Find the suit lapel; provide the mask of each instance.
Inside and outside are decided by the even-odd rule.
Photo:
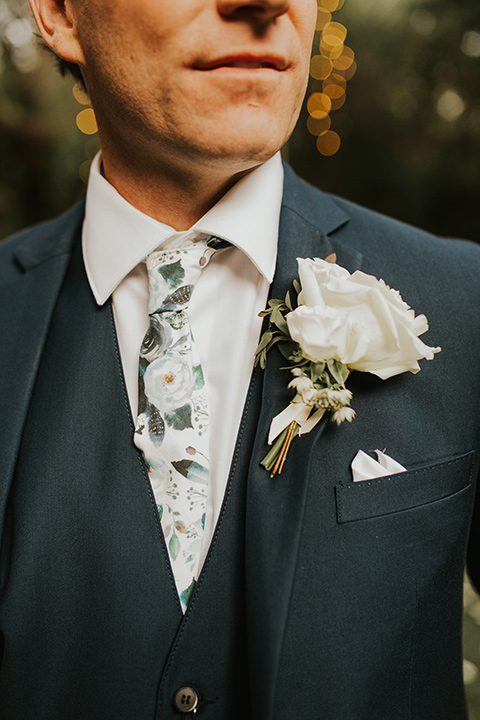
[[[270,421],[292,400],[292,393],[288,389],[289,373],[281,369],[285,362],[279,352],[272,350],[269,355],[263,381],[261,409],[249,472],[247,492],[246,542],[247,612],[250,648],[250,664],[253,704],[262,720],[273,719],[275,688],[297,559],[307,492],[311,450],[326,425],[326,418],[310,434],[295,440],[290,449],[288,459],[281,475],[271,478],[260,462],[268,450],[266,440]],[[283,298],[298,275],[296,257],[325,257],[335,251],[339,263],[352,271],[360,267],[361,255],[355,250],[344,246],[330,235],[349,220],[347,215],[326,196],[321,196],[300,181],[286,168],[284,201],[281,214],[277,266],[271,293],[272,298]]]
[[[28,232],[19,240],[14,256],[16,278],[11,282],[0,286],[0,304],[2,311],[0,318],[0,369],[0,395],[4,406],[11,409],[0,417],[0,464],[3,474],[0,486],[0,538],[12,478],[14,471],[26,416],[53,310],[70,258],[71,247],[78,232],[83,214],[83,205],[79,205],[71,212],[55,221]]]

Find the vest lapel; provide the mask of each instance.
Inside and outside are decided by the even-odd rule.
[[[246,541],[246,564],[247,622],[250,646],[249,656],[253,705],[262,720],[273,719],[276,682],[296,566],[308,485],[310,458],[314,443],[318,442],[327,423],[327,417],[309,434],[295,440],[292,444],[282,474],[271,478],[260,462],[268,450],[267,437],[270,421],[292,400],[292,393],[288,389],[289,373],[281,369],[286,363],[278,351],[272,350],[269,355],[264,375],[262,402],[257,431],[249,472],[247,492]],[[323,206],[318,209],[318,196],[314,213],[299,198],[299,182],[287,168],[283,208],[281,215],[277,266],[271,292],[273,298],[283,298],[292,287],[293,278],[298,278],[296,257],[325,257],[335,251],[339,263],[352,271],[360,267],[361,257],[358,252],[342,246],[313,224],[313,213],[323,217],[323,226],[331,233],[349,219],[332,201],[325,197]]]

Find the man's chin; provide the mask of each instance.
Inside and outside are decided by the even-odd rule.
[[[208,131],[204,128],[192,138],[191,147],[197,155],[198,162],[203,158],[207,163],[214,163],[224,161],[253,165],[257,165],[266,161],[282,148],[290,136],[291,129],[278,127],[278,123],[270,122],[268,126],[263,123],[247,122],[241,123],[228,123],[221,127],[217,124]]]

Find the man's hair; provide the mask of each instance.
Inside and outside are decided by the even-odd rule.
[[[62,77],[71,76],[81,84],[82,88],[86,91],[85,83],[79,66],[75,63],[70,62],[57,57],[57,62],[58,68]]]

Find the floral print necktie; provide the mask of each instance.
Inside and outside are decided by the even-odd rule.
[[[225,241],[205,235],[203,240],[191,241],[181,247],[153,252],[146,259],[149,283],[149,306],[150,326],[141,345],[139,365],[139,403],[134,442],[143,453],[156,502],[182,610],[185,611],[197,579],[204,527],[209,476],[209,421],[205,383],[196,346],[193,340],[188,311],[190,299],[201,272],[217,249],[226,245]]]

